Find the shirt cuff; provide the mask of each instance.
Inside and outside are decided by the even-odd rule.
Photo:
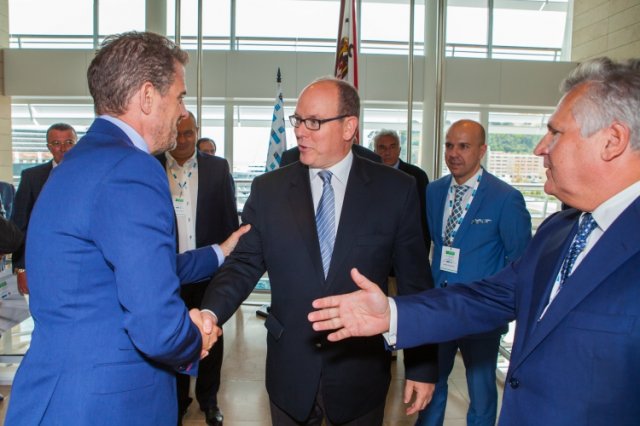
[[[223,252],[221,248],[218,244],[214,244],[211,246],[216,254],[218,260],[218,264],[219,266],[222,265],[225,259],[224,253]]]
[[[395,348],[397,341],[397,307],[393,298],[389,297],[388,300],[390,311],[390,321],[389,328],[388,332],[383,333],[383,336],[388,345],[392,348]]]
[[[216,321],[216,325],[218,322],[218,318],[216,314],[212,311],[208,309],[201,309],[201,312],[206,312],[214,316],[214,317]]]

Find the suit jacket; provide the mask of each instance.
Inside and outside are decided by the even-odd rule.
[[[577,231],[580,212],[571,209],[555,214],[542,224],[521,258],[494,276],[467,286],[453,286],[410,298],[397,298],[398,312],[398,347],[407,347],[426,342],[448,340],[457,336],[484,331],[516,318],[517,326],[505,387],[500,422],[501,426],[556,425],[635,425],[640,417],[639,391],[640,371],[637,364],[640,357],[640,273],[640,198],[637,198],[612,224],[569,277],[543,317],[539,318],[548,301],[551,289],[570,244]]]
[[[19,230],[17,226],[10,221],[0,216],[0,256],[14,251],[22,244],[23,240],[23,233]]]
[[[400,160],[399,159],[398,169],[414,177],[420,203],[421,219],[422,229],[425,242],[427,249],[427,253],[430,251],[431,239],[427,221],[426,196],[426,190],[429,180],[425,171],[418,167]]]
[[[307,318],[313,300],[319,297],[350,292],[357,288],[350,278],[350,269],[356,267],[387,291],[387,276],[391,266],[395,267],[399,294],[415,293],[432,286],[425,250],[420,231],[418,202],[413,179],[389,167],[354,156],[346,191],[328,276],[324,277],[309,178],[309,168],[298,162],[262,175],[253,181],[251,193],[243,212],[243,222],[252,224],[252,229],[240,241],[233,254],[229,256],[207,290],[202,307],[215,311],[221,323],[226,321],[249,294],[264,272],[268,270],[272,298],[270,315],[266,318],[267,346],[266,386],[271,400],[290,415],[299,420],[305,419],[310,412],[322,377],[322,391],[328,417],[334,422],[341,423],[362,415],[385,401],[390,378],[390,353],[386,350],[381,336],[331,343],[326,340],[325,333],[314,332]],[[407,378],[425,382],[436,382],[437,376],[436,347],[427,347],[405,353]]]
[[[382,163],[381,157],[372,151],[358,144],[352,144],[352,152],[359,157],[367,159],[378,163]],[[281,160],[280,167],[284,167],[295,162],[299,161],[300,155],[298,145],[283,152]]]
[[[31,213],[37,199],[53,168],[53,164],[50,160],[49,162],[26,169],[22,171],[20,184],[16,192],[11,219],[26,236]],[[25,249],[24,244],[12,255],[13,268],[25,268],[25,262],[24,255]]]
[[[477,192],[456,234],[452,246],[460,249],[460,260],[457,273],[443,271],[440,267],[442,255],[443,239],[443,222],[452,176],[448,175],[431,183],[427,190],[428,220],[434,245],[434,251],[432,259],[432,270],[435,286],[440,287],[479,280],[494,274],[522,255],[531,238],[531,218],[522,195],[519,191],[484,170]],[[508,325],[504,323],[495,333],[505,333]]]
[[[33,211],[27,245],[27,263],[29,267],[30,307],[35,324],[31,343],[14,380],[6,424],[19,425],[51,424],[80,425],[149,424],[175,426],[177,418],[174,370],[198,360],[201,347],[200,335],[178,294],[179,280],[194,281],[211,274],[218,265],[212,249],[208,247],[176,257],[174,213],[165,172],[153,157],[135,148],[124,132],[107,120],[97,119],[75,148],[65,155],[65,161],[53,171]]]
[[[198,167],[198,188],[196,212],[196,248],[223,243],[239,226],[238,215],[235,201],[233,180],[230,173],[228,163],[225,159],[197,152],[196,156]],[[166,158],[163,154],[156,156],[162,165],[163,169],[166,169]]]

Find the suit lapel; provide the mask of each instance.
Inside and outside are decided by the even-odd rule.
[[[308,252],[316,274],[316,278],[320,283],[325,281],[315,219],[313,202],[311,192],[308,168],[301,163],[297,163],[290,166],[296,168],[295,175],[290,182],[290,189],[288,199],[289,205],[304,246]]]
[[[640,238],[640,228],[637,224],[640,220],[640,198],[625,210],[603,235],[567,280],[540,322],[532,330],[523,347],[523,351],[517,362],[519,364],[547,337],[570,312],[590,294],[613,272],[639,251],[640,247],[637,242]]]
[[[476,215],[484,200],[487,188],[490,184],[490,177],[486,171],[483,171],[483,175],[478,187],[477,191],[468,210],[467,211],[454,239],[453,247],[461,247],[458,240],[461,236],[465,235],[470,225],[472,220]]]
[[[354,156],[351,170],[348,179],[335,243],[330,265],[329,272],[327,276],[327,285],[330,285],[337,276],[337,271],[343,271],[342,265],[349,257],[348,255],[352,248],[356,240],[355,235],[362,214],[366,211],[365,208],[367,201],[366,192],[362,189],[370,183],[370,178],[362,166],[362,160],[356,156]]]

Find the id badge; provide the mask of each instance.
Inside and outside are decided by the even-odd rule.
[[[182,216],[186,214],[186,204],[184,198],[180,197],[174,197],[173,200],[173,204],[176,216]]]
[[[440,269],[447,272],[456,273],[458,272],[458,268],[460,256],[460,250],[461,249],[447,246],[443,246],[442,251]]]

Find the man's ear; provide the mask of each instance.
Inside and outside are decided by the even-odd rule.
[[[153,107],[156,94],[156,90],[152,83],[148,82],[145,82],[140,89],[138,94],[140,103],[140,107],[142,111],[145,115],[151,114]]]
[[[630,129],[626,123],[616,121],[604,130],[606,139],[606,142],[601,151],[601,158],[606,161],[610,161],[621,155],[629,147],[630,139]]]
[[[344,118],[343,135],[344,140],[352,141],[357,135],[357,132],[359,123],[359,119],[354,116],[349,116]]]

